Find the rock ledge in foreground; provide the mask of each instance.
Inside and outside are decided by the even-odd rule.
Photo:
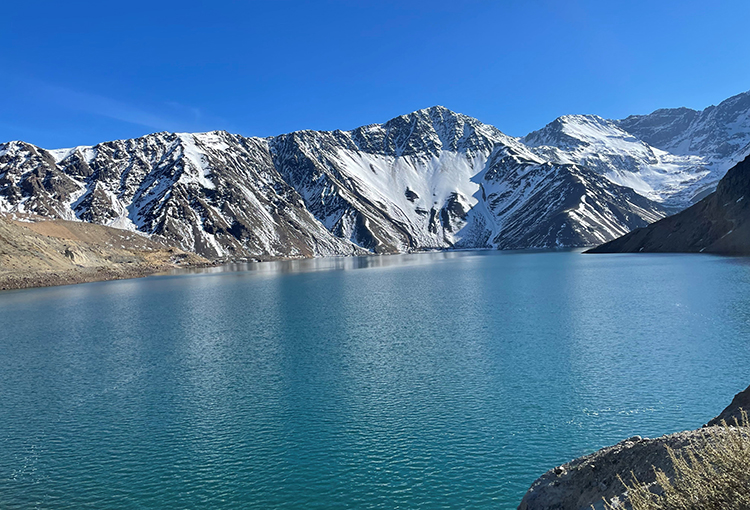
[[[631,471],[641,483],[653,483],[655,479],[654,467],[665,472],[669,477],[673,476],[672,463],[666,450],[668,445],[677,455],[692,444],[700,448],[701,443],[705,441],[706,427],[720,425],[722,420],[733,423],[735,417],[739,418],[742,409],[750,408],[750,387],[736,395],[732,402],[720,415],[713,419],[702,429],[681,432],[650,439],[636,436],[549,470],[533,483],[518,506],[518,510],[589,510],[592,505],[598,510],[603,509],[603,497],[610,501],[616,497],[621,501],[625,500],[625,488],[618,479],[618,475],[627,481],[631,480]]]

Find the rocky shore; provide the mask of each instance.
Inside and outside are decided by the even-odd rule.
[[[617,475],[628,481],[633,473],[641,483],[653,483],[655,479],[654,467],[665,472],[669,477],[673,476],[672,463],[667,451],[667,445],[678,455],[692,445],[698,447],[706,440],[704,428],[719,425],[723,419],[731,424],[740,416],[740,410],[750,408],[750,386],[736,396],[730,405],[701,429],[681,432],[650,439],[637,436],[624,440],[617,444],[551,469],[534,482],[518,506],[518,510],[589,510],[592,506],[597,510],[605,508],[603,498],[610,502],[614,499],[627,505],[625,489]]]

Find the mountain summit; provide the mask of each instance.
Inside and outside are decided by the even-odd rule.
[[[350,131],[300,131],[269,138],[250,138],[221,131],[205,133],[156,133],[135,139],[106,142],[93,146],[49,151],[23,142],[0,143],[0,212],[29,212],[49,217],[92,222],[163,236],[177,246],[215,259],[260,256],[302,257],[455,248],[487,248],[510,249],[585,246],[605,242],[664,217],[668,210],[686,206],[726,161],[698,154],[674,154],[655,147],[626,129],[626,125],[646,126],[647,122],[611,121],[590,115],[568,115],[521,139],[505,135],[495,127],[438,105]],[[737,101],[735,115],[713,116],[714,121],[739,118]]]

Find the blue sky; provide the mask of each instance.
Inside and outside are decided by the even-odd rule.
[[[594,113],[612,119],[665,107],[687,106],[700,109],[750,88],[750,37],[746,37],[750,8],[749,2],[569,1],[348,1],[136,2],[5,2],[0,31],[0,141],[22,139],[50,149],[137,136],[156,131],[203,131],[222,129],[246,135],[268,136],[300,129],[350,129],[437,104],[478,118],[514,136],[521,136],[566,113]]]

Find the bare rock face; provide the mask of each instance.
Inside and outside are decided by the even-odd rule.
[[[677,154],[701,154],[709,160],[715,161],[729,157],[745,156],[750,139],[750,117],[748,113],[750,106],[750,92],[745,92],[726,99],[716,106],[710,106],[701,111],[697,111],[686,108],[660,109],[648,115],[634,115],[617,122],[620,127],[655,147]]]
[[[611,503],[614,499],[628,507],[625,488],[619,480],[618,475],[627,482],[631,482],[633,473],[639,482],[649,484],[655,482],[654,467],[665,472],[669,477],[674,475],[672,463],[667,451],[667,445],[678,455],[690,446],[699,447],[706,439],[706,427],[697,430],[680,432],[651,439],[634,436],[617,444],[551,469],[533,483],[518,506],[518,510],[589,510],[592,506],[598,510],[604,509],[604,498]],[[740,408],[750,409],[750,387],[736,396],[730,405],[718,416],[709,422],[707,426],[720,425],[722,420],[729,422],[740,415]]]

